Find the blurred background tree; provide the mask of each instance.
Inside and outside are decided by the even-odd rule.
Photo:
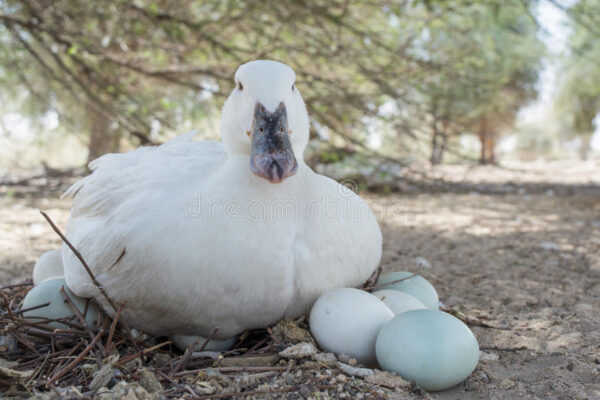
[[[579,151],[581,159],[586,159],[590,151],[590,142],[595,129],[594,121],[600,110],[600,0],[582,0],[568,10],[574,21],[572,34],[569,39],[569,54],[562,60],[563,68],[561,76],[559,94],[556,101],[557,115],[561,115],[560,124],[560,133],[563,138],[578,138],[580,147]]]
[[[240,64],[255,59],[268,58],[283,61],[295,69],[312,118],[314,152],[309,161],[337,161],[349,154],[363,153],[405,163],[422,156],[434,164],[442,163],[446,152],[463,159],[475,156],[462,148],[460,139],[468,134],[480,140],[479,162],[495,163],[495,146],[501,136],[513,130],[518,111],[536,97],[538,76],[545,52],[533,10],[538,2],[529,0],[448,0],[288,1],[266,2],[249,0],[205,1],[164,0],[160,1],[0,0],[0,111],[25,114],[41,140],[48,135],[48,116],[56,116],[56,129],[85,143],[88,160],[129,147],[159,143],[183,131],[195,128],[206,138],[218,138],[218,111],[233,85],[232,74]],[[600,48],[587,26],[596,26],[587,14],[598,2],[589,0],[568,8],[556,3],[579,22],[571,39],[573,54],[586,54],[566,60],[562,96],[556,107],[563,110],[565,131],[589,139],[598,107],[600,75],[596,67]],[[590,79],[584,86],[579,79],[583,74]]]

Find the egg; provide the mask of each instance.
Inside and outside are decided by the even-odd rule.
[[[451,315],[437,310],[414,310],[400,314],[383,326],[378,335],[376,342],[376,354],[379,364],[383,369],[397,373],[405,379],[414,381],[422,388],[429,391],[437,391],[446,389],[458,384],[467,378],[477,366],[479,355],[479,345],[473,333],[463,322]]]
[[[409,294],[398,290],[384,289],[371,293],[385,303],[396,316],[404,312],[419,309],[428,309],[420,300]]]
[[[51,303],[47,306],[24,312],[22,316],[35,322],[39,322],[43,319],[56,319],[74,316],[75,314],[70,306],[64,299],[59,289],[64,286],[65,292],[79,311],[83,314],[88,303],[87,311],[85,318],[88,325],[94,330],[99,312],[97,307],[91,300],[79,297],[72,293],[66,284],[64,278],[53,278],[44,280],[27,293],[23,301],[21,309],[26,309],[46,303]],[[48,324],[54,327],[64,329],[69,327],[67,325],[57,322],[52,322]],[[72,321],[79,323],[76,316]]]
[[[382,275],[378,280],[376,284],[378,290],[398,290],[410,294],[422,302],[427,308],[437,310],[439,307],[439,297],[434,287],[424,278],[418,275],[408,279],[388,285],[382,286],[391,282],[411,276],[413,273],[404,271],[400,271]]]
[[[310,329],[319,346],[326,351],[341,354],[345,354],[354,358],[364,365],[371,366],[376,365],[375,348],[375,343],[377,335],[381,327],[395,315],[378,297],[364,291],[352,288],[339,288],[327,292],[320,296],[311,309],[310,318]]]
[[[193,349],[194,351],[198,351],[203,345],[206,339],[201,336],[173,335],[170,338],[178,349],[182,351],[186,351],[188,346],[192,343],[197,342]],[[209,351],[217,351],[222,352],[231,350],[234,347],[238,340],[237,336],[225,340],[211,339],[202,350]]]
[[[60,249],[52,250],[42,254],[35,264],[33,271],[33,283],[37,286],[43,281],[47,279],[62,277],[64,274],[62,260],[62,254]]]

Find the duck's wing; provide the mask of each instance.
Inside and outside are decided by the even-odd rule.
[[[107,154],[90,163],[91,174],[74,184],[64,194],[74,199],[67,227],[67,237],[82,254],[99,281],[114,279],[119,275],[117,260],[125,253],[129,257],[142,257],[141,242],[155,240],[158,232],[153,232],[154,238],[147,236],[155,230],[160,231],[161,227],[181,217],[179,210],[190,193],[190,186],[209,177],[226,160],[226,153],[220,141],[191,141],[196,132],[190,132],[159,146],[142,147],[130,152],[121,154]],[[81,296],[94,297],[98,294],[89,277],[72,252],[63,247],[63,261],[67,283],[74,292]],[[158,260],[146,259],[150,264]]]
[[[125,169],[136,166],[143,165],[160,165],[161,161],[165,161],[169,155],[180,160],[193,156],[197,157],[199,152],[203,156],[208,158],[216,156],[219,157],[225,155],[221,142],[210,141],[194,142],[191,140],[197,135],[197,131],[191,131],[184,134],[180,135],[165,143],[159,146],[151,146],[141,147],[133,151],[125,153],[112,153],[106,154],[90,162],[88,166],[93,173],[75,183],[65,191],[61,198],[75,197],[78,192],[86,185],[93,185],[108,177],[113,178],[114,173],[119,174]]]

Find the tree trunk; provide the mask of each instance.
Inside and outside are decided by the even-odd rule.
[[[486,155],[486,148],[485,144],[486,140],[486,129],[484,120],[481,120],[479,126],[478,135],[480,142],[480,157],[479,161],[481,165],[485,163]]]
[[[432,126],[433,134],[431,148],[430,164],[435,165],[441,164],[443,157],[443,155],[447,145],[448,137],[444,130],[440,130],[437,124],[437,119],[434,119]]]
[[[490,131],[489,126],[487,119],[483,119],[480,123],[478,136],[479,136],[481,146],[480,161],[482,165],[495,163],[495,133]]]
[[[495,133],[493,132],[488,132],[487,137],[487,152],[486,150],[487,155],[487,159],[485,163],[488,164],[495,164]]]
[[[448,139],[448,135],[441,133],[436,133],[435,137],[436,137],[435,141],[432,145],[432,152],[431,156],[430,161],[432,165],[438,165],[442,163],[444,154],[447,147]]]
[[[90,138],[88,148],[88,163],[101,156],[107,153],[118,152],[121,135],[119,131],[110,129],[110,121],[106,119],[106,117],[90,107],[88,107],[86,115],[89,122],[89,128]]]
[[[438,154],[440,145],[439,142],[439,133],[436,128],[434,130],[432,140],[431,149],[430,164],[435,165],[439,164]]]

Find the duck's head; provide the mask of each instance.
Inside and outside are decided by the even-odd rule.
[[[247,63],[239,67],[235,75],[235,87],[224,105],[221,120],[221,134],[225,147],[230,154],[248,155],[250,169],[254,174],[267,180],[272,183],[278,183],[295,174],[299,163],[303,163],[302,155],[308,141],[309,133],[309,121],[304,102],[295,84],[295,73],[289,66],[275,61],[258,60]]]

